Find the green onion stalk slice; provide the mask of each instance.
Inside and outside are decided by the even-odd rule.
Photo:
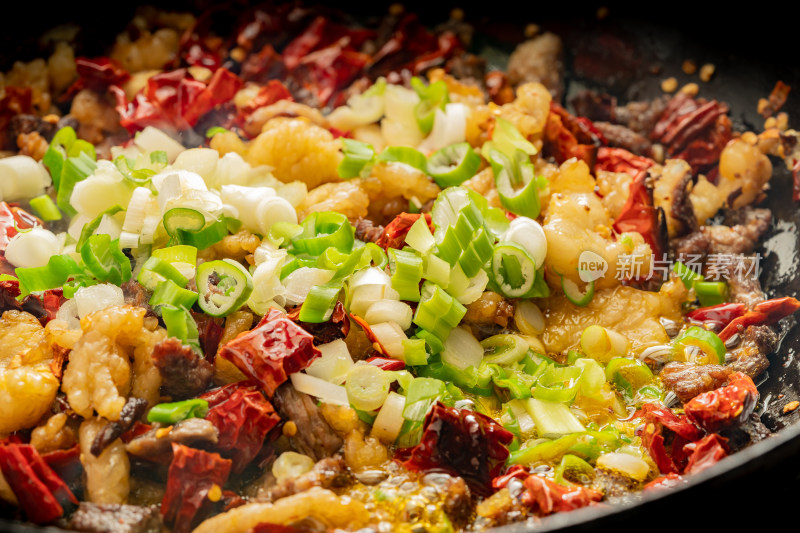
[[[199,291],[198,304],[202,310],[211,316],[216,317],[226,316],[237,310],[246,302],[253,290],[253,281],[249,272],[239,263],[231,259],[227,259],[204,262],[197,267],[196,282]]]
[[[673,267],[673,271],[677,274],[687,289],[691,289],[694,283],[698,281],[703,281],[703,276],[691,269],[690,267],[679,261],[676,261]]]
[[[722,340],[714,333],[697,326],[691,326],[673,340],[674,359],[678,360],[687,361],[692,361],[699,364],[718,364],[723,365],[725,361],[726,348]],[[695,347],[699,349],[700,353],[689,352],[689,347]]]
[[[163,304],[160,309],[169,336],[177,338],[184,344],[191,346],[200,351],[199,332],[196,322],[187,308],[180,306],[180,307],[169,304]]]
[[[306,253],[313,256],[318,256],[330,247],[334,247],[341,252],[348,253],[352,251],[354,243],[354,229],[345,215],[331,211],[327,212],[315,212],[304,219],[301,225],[303,229],[301,233],[292,239],[292,245],[298,253]]]
[[[71,277],[78,276],[85,276],[84,269],[69,255],[54,255],[48,261],[47,265],[40,267],[16,268],[15,273],[19,281],[20,293],[20,297],[24,297],[32,292],[37,292],[60,287]]]
[[[205,227],[206,223],[205,216],[200,212],[194,209],[188,208],[179,208],[169,209],[164,215],[163,220],[164,227],[169,236],[174,238],[178,238],[178,230],[182,230],[192,232],[198,231]]]
[[[432,131],[435,118],[435,113],[437,109],[444,109],[449,100],[449,94],[446,83],[442,80],[426,85],[419,77],[413,77],[411,81],[412,87],[420,98],[420,102],[415,107],[415,117],[420,130],[426,135]]]
[[[421,257],[412,251],[403,251],[390,248],[388,252],[389,258],[389,265],[392,272],[391,280],[392,288],[398,292],[400,300],[419,302],[420,298],[420,291],[419,287],[423,272],[423,261]]]
[[[457,326],[466,313],[466,308],[459,302],[436,284],[426,281],[422,286],[420,302],[412,320],[414,324],[436,336],[442,343],[446,340],[453,328]]]
[[[460,185],[465,181],[473,177],[480,166],[480,157],[466,141],[445,147],[432,154],[427,163],[427,172],[441,188]]]
[[[709,307],[727,302],[728,297],[728,287],[726,283],[721,281],[695,281],[693,285],[697,297],[702,307]]]
[[[491,261],[491,270],[493,281],[504,296],[511,298],[523,297],[532,289],[536,280],[536,267],[533,260],[524,248],[515,243],[501,242],[494,249]]]
[[[130,279],[132,272],[130,260],[119,248],[117,240],[112,241],[109,235],[105,234],[91,235],[83,245],[80,250],[81,257],[85,266],[95,278],[102,282],[109,282],[117,285],[126,282]]]
[[[148,413],[147,417],[147,421],[151,423],[173,424],[189,418],[201,418],[205,417],[209,410],[208,401],[201,399],[191,399],[183,401],[171,403],[163,403],[153,406]]]
[[[162,304],[167,304],[190,309],[198,299],[198,293],[181,287],[171,280],[167,279],[158,284],[149,301],[149,305],[154,308],[159,308]]]
[[[582,368],[576,366],[562,367],[557,367],[550,365],[548,369],[540,375],[533,393],[533,397],[537,399],[568,404],[573,401],[578,391],[582,372]]]
[[[377,157],[377,161],[392,162],[397,162],[405,164],[417,169],[423,172],[427,172],[427,160],[424,154],[414,148],[405,146],[391,146],[384,149]]]
[[[562,275],[561,278],[561,285],[564,293],[568,300],[576,306],[583,307],[587,306],[593,299],[595,292],[595,281],[591,280],[587,285],[586,290],[582,292],[576,283]]]
[[[183,228],[177,228],[175,241],[180,245],[186,245],[191,246],[199,250],[203,250],[219,242],[229,234],[229,219],[223,217],[223,219],[215,221],[203,228],[198,230],[191,230]]]
[[[368,169],[368,165],[375,159],[375,151],[371,144],[351,139],[342,138],[344,158],[337,167],[337,172],[340,178],[345,179],[349,179],[360,176]]]
[[[479,343],[486,351],[482,360],[487,363],[505,366],[517,363],[523,359],[527,353],[528,347],[526,342],[517,335],[505,334],[500,334],[486,338]]]
[[[621,358],[613,358],[607,365],[605,371],[607,381],[615,385],[631,397],[642,387],[652,382],[654,378],[653,374],[649,367],[642,361],[619,357]]]
[[[35,198],[31,199],[30,204],[35,213],[44,221],[53,221],[62,219],[62,215],[55,203],[48,195],[44,194]]]
[[[555,481],[560,484],[568,486],[572,485],[576,483],[583,485],[589,485],[596,475],[594,468],[584,460],[572,454],[565,454],[555,470]]]
[[[137,281],[149,290],[154,291],[160,282],[166,279],[169,279],[181,287],[185,287],[189,280],[176,268],[169,262],[163,259],[153,256],[151,256],[144,264],[137,277]]]
[[[372,411],[380,408],[386,400],[390,391],[390,385],[393,380],[391,375],[374,365],[366,364],[356,364],[347,372],[345,387],[349,401],[354,408],[363,411]]]

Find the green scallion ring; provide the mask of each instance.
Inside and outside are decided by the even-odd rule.
[[[253,290],[253,281],[249,272],[239,263],[230,259],[224,259],[205,262],[198,266],[196,276],[196,283],[199,293],[198,304],[202,310],[211,316],[216,317],[226,316],[237,310],[246,302]]]
[[[515,243],[501,242],[495,248],[491,260],[491,268],[494,281],[503,295],[510,298],[522,297],[532,288],[536,277],[535,263],[525,249]]]
[[[480,166],[481,158],[473,148],[466,141],[445,147],[432,154],[427,163],[427,172],[441,188],[453,186],[457,186],[474,176]]]

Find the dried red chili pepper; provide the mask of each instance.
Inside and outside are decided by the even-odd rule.
[[[638,156],[623,148],[600,147],[598,150],[596,163],[594,169],[596,175],[599,170],[614,172],[623,172],[635,177],[641,171],[646,170],[656,163],[652,159],[642,156]]]
[[[195,125],[200,117],[215,107],[231,100],[242,85],[242,80],[225,68],[218,68],[207,84],[194,79],[185,68],[158,74],[148,79],[147,84],[135,97],[133,101],[129,103],[124,91],[118,86],[114,85],[109,88],[115,94],[117,102],[116,108],[120,115],[120,122],[131,134],[149,125],[174,130],[186,130]]]
[[[733,320],[745,314],[747,310],[746,306],[741,303],[724,303],[713,306],[700,308],[687,313],[686,318],[691,322],[711,328],[717,331],[721,331]]]
[[[119,62],[114,59],[107,57],[88,58],[86,57],[78,57],[75,61],[78,78],[67,90],[61,98],[62,101],[67,101],[74,97],[77,93],[84,89],[89,89],[98,92],[104,92],[112,85],[120,86],[130,78],[130,74],[125,70]]]
[[[543,150],[545,155],[554,157],[559,164],[573,157],[580,159],[587,163],[590,168],[594,168],[598,149],[602,144],[606,144],[605,139],[600,131],[595,128],[591,121],[583,117],[574,117],[558,104],[551,101],[550,108],[544,132],[544,145]]]
[[[386,250],[389,248],[401,249],[405,244],[405,239],[412,225],[423,215],[419,214],[405,213],[405,212],[398,215],[385,227],[383,232],[375,243]],[[424,215],[432,234],[435,229],[432,222],[432,218],[429,213],[425,213]]]
[[[342,37],[339,41],[304,56],[300,64],[290,75],[290,79],[312,97],[308,100],[320,107],[326,106],[332,103],[338,104],[334,97],[349,85],[363,70],[370,60],[369,56],[353,49],[349,45],[349,37]]]
[[[42,221],[23,210],[4,201],[0,201],[0,252],[4,252],[8,244],[13,237],[17,235],[19,229],[27,229],[37,225],[43,226]]]
[[[215,485],[221,488],[227,480],[231,469],[231,461],[223,458],[218,454],[192,448],[172,442],[173,458],[169,467],[165,494],[161,506],[161,511],[165,524],[169,526],[174,533],[188,533],[203,519],[208,515],[213,504],[208,498],[209,492]]]
[[[271,309],[253,330],[241,334],[220,348],[219,355],[232,362],[246,375],[260,384],[270,398],[278,387],[285,382],[290,374],[305,369],[321,353],[314,345],[312,336],[279,311]]]
[[[720,339],[724,342],[736,334],[750,326],[759,325],[771,325],[776,323],[783,318],[792,314],[800,309],[800,301],[792,297],[783,297],[760,302],[753,306],[753,311],[748,311],[743,315],[733,319],[719,334]]]
[[[692,442],[702,437],[703,433],[700,429],[693,425],[685,415],[677,416],[671,409],[655,404],[647,403],[642,406],[635,416],[643,418],[644,428],[641,435],[643,444],[662,473],[680,473],[687,459],[683,448],[685,444]],[[669,442],[665,439],[664,428],[669,430]]]
[[[530,475],[530,473],[526,468],[521,465],[513,465],[501,476],[495,477],[492,481],[492,488],[495,490],[499,490],[506,487],[512,479],[524,479]]]
[[[750,377],[740,372],[734,372],[728,379],[727,385],[701,394],[697,396],[684,405],[684,410],[689,420],[709,432],[715,432],[731,425],[740,423],[749,417],[753,410],[759,395],[757,388]]]
[[[16,138],[6,137],[9,130],[8,125],[13,117],[20,114],[29,114],[33,112],[32,97],[32,92],[31,88],[27,87],[22,88],[8,85],[4,87],[3,93],[0,97],[0,149],[17,150]]]
[[[400,451],[398,457],[406,467],[412,470],[424,470],[440,468],[463,477],[475,494],[486,495],[490,492],[492,478],[496,477],[502,469],[509,454],[507,447],[513,439],[513,435],[488,416],[469,410],[461,410],[444,406],[441,402],[437,402],[426,417],[421,441],[416,447]]]
[[[350,317],[361,327],[364,332],[366,336],[372,343],[374,348],[380,353],[384,355],[387,353],[385,348],[373,332],[370,326],[364,319],[353,314],[350,314]]]
[[[266,85],[262,86],[254,98],[238,112],[235,122],[242,128],[248,119],[257,109],[271,105],[278,101],[283,100],[293,101],[292,95],[282,82],[278,80],[269,80]]]
[[[375,37],[375,32],[371,30],[353,29],[334,23],[322,16],[317,16],[305,30],[285,46],[283,53],[283,58],[287,68],[291,70],[297,68],[306,56],[315,51],[327,47],[343,38],[347,38],[347,45],[355,49],[359,48],[368,40]]]
[[[766,105],[760,112],[763,118],[768,118],[780,110],[785,103],[791,88],[791,87],[780,80],[776,82],[776,83],[770,94]]]
[[[31,294],[27,296],[20,301],[16,298],[20,295],[19,282],[16,280],[2,280],[0,283],[0,312],[8,310],[18,310],[27,312],[35,316],[44,326],[49,320],[54,319],[62,303],[66,301],[63,295],[62,289],[51,289],[43,292],[40,296]]]
[[[602,494],[596,490],[578,485],[566,486],[558,484],[553,481],[537,475],[530,475],[523,482],[526,490],[521,497],[521,501],[541,516],[549,515],[554,513],[570,511],[581,508],[602,500]]]
[[[704,470],[715,464],[728,455],[727,443],[727,439],[715,433],[713,433],[700,440],[686,445],[685,448],[691,452],[685,472],[685,474],[695,474]]]
[[[794,160],[792,169],[793,179],[793,201],[800,202],[800,160]]]
[[[49,467],[54,471],[57,476],[63,480],[73,493],[82,490],[84,469],[80,459],[80,447],[78,443],[70,448],[48,452],[41,454],[42,458]]]
[[[330,319],[328,321],[320,323],[310,323],[299,321],[300,306],[288,313],[287,317],[295,322],[302,328],[313,336],[315,345],[326,344],[335,340],[345,338],[348,334],[350,330],[350,321],[348,315],[342,303],[337,301]]]
[[[405,363],[401,360],[386,358],[384,357],[374,356],[367,359],[366,360],[367,363],[378,367],[386,371],[397,371],[405,369]]]
[[[612,225],[616,233],[634,232],[639,233],[650,247],[656,257],[661,257],[667,248],[666,223],[663,210],[655,207],[653,196],[653,187],[648,183],[646,172],[641,170],[634,178],[630,185],[628,197],[620,213]]]
[[[661,476],[646,484],[643,488],[643,490],[660,489],[671,489],[677,486],[685,480],[679,475],[675,473],[669,473]]]
[[[0,470],[17,499],[28,520],[38,524],[46,524],[52,522],[64,514],[64,507],[70,503],[77,505],[78,501],[65,483],[42,458],[32,445],[10,443],[0,445]]]
[[[223,319],[212,317],[204,313],[192,312],[190,313],[197,323],[199,336],[199,341],[206,359],[210,362],[213,362],[224,333]]]

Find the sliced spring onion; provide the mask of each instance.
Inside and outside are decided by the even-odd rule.
[[[481,158],[466,141],[445,147],[431,155],[427,162],[427,172],[441,188],[459,185],[474,176],[480,166]]]
[[[354,239],[354,228],[349,222],[346,216],[340,213],[328,211],[329,212],[315,212],[304,219],[301,225],[303,229],[302,233],[292,239],[292,244],[299,253],[307,253],[313,256],[318,256],[328,248],[333,247],[344,253],[349,253],[353,249]]]
[[[478,368],[484,355],[484,348],[478,340],[474,337],[470,331],[463,327],[455,327],[444,342],[444,348],[441,354],[441,360],[459,370],[465,370],[470,367]]]
[[[375,302],[369,307],[363,317],[369,324],[377,324],[383,322],[393,321],[397,323],[403,331],[410,329],[413,316],[413,311],[409,305],[401,301],[384,299]]]
[[[615,358],[610,361],[606,367],[605,373],[607,381],[615,385],[625,392],[628,396],[632,397],[638,389],[652,382],[654,378],[653,373],[646,364],[641,361],[635,359],[621,358]]]
[[[5,250],[5,258],[8,262],[16,267],[28,268],[45,267],[48,263],[51,257],[58,255],[62,248],[59,238],[49,230],[37,226],[31,229],[20,232],[9,240]]]
[[[557,367],[550,365],[548,369],[539,376],[533,395],[536,399],[568,404],[572,402],[578,391],[579,383],[582,373],[582,368],[575,366],[561,367]]]
[[[403,411],[403,416],[406,420],[417,421],[423,421],[430,407],[436,400],[444,395],[446,391],[446,386],[444,382],[438,379],[422,377],[419,377],[412,380],[407,389],[405,407]]]
[[[675,360],[692,361],[698,364],[724,364],[726,349],[722,340],[714,333],[698,326],[690,326],[673,341],[674,356]],[[689,346],[699,348],[700,354],[688,351]]]
[[[389,321],[372,325],[371,328],[373,334],[385,351],[388,356],[393,358],[403,360],[405,349],[403,342],[407,340],[407,336],[397,323],[393,321]]]
[[[472,303],[480,298],[490,281],[487,273],[483,270],[479,270],[475,276],[468,278],[464,273],[460,265],[456,265],[450,272],[450,278],[447,287],[447,291],[461,303],[467,305]]]
[[[123,210],[123,208],[118,204],[107,209],[101,213],[94,219],[83,227],[79,238],[76,244],[76,249],[80,250],[85,242],[100,226],[104,216],[110,217]]]
[[[169,262],[152,255],[144,264],[137,277],[137,281],[149,290],[154,291],[160,282],[166,279],[169,279],[181,287],[185,287],[189,280],[176,268]]]
[[[375,157],[375,150],[370,144],[352,139],[342,138],[344,159],[339,164],[336,171],[341,179],[349,179],[360,176]]]
[[[536,276],[536,266],[533,260],[524,248],[518,244],[502,242],[496,245],[493,252],[491,264],[493,280],[503,295],[512,298],[523,297],[533,289]]]
[[[557,467],[556,466],[554,480],[560,484],[569,486],[573,481],[582,485],[589,485],[596,475],[594,468],[584,460],[577,456],[572,454],[565,454]]]
[[[388,253],[389,257],[389,265],[392,273],[391,280],[392,288],[398,292],[401,300],[417,302],[420,298],[420,292],[419,288],[423,273],[423,259],[415,253],[393,249],[389,249]]]
[[[541,310],[536,304],[528,300],[517,302],[514,315],[514,320],[517,327],[523,334],[536,336],[541,334],[545,328],[545,321]]]
[[[595,289],[595,281],[593,280],[588,283],[585,291],[581,292],[576,283],[568,278],[561,276],[561,283],[563,292],[569,301],[573,304],[580,307],[584,307],[588,305],[594,297]]]
[[[303,230],[301,225],[283,221],[279,221],[271,226],[268,236],[270,240],[277,246],[290,243],[292,239],[301,234]]]
[[[298,391],[318,398],[321,402],[335,405],[350,406],[348,398],[347,392],[344,386],[334,384],[301,372],[296,372],[289,375],[293,386]]]
[[[202,310],[211,316],[218,317],[225,316],[239,309],[248,299],[253,289],[253,281],[249,272],[240,263],[227,258],[222,260],[215,260],[202,263],[197,267],[196,282],[199,293],[198,304]]]
[[[641,458],[627,453],[611,452],[599,456],[596,462],[597,467],[602,469],[609,470],[620,473],[636,481],[644,481],[647,477],[650,471],[650,467],[648,463]]]
[[[152,423],[173,424],[189,418],[204,418],[208,412],[209,406],[207,401],[202,399],[197,398],[179,402],[158,404],[152,407],[148,413],[147,418],[148,422]]]
[[[726,283],[721,281],[695,281],[693,286],[697,297],[702,307],[708,307],[724,303],[728,300],[728,287]]]
[[[159,283],[156,289],[153,293],[149,301],[149,305],[154,308],[166,304],[172,305],[178,307],[183,307],[190,309],[198,299],[198,293],[181,287],[174,282],[168,279]]]
[[[537,154],[537,148],[522,135],[512,122],[500,117],[496,117],[492,138],[493,147],[510,156],[519,149],[529,156]]]
[[[546,236],[542,227],[537,221],[525,216],[519,216],[510,222],[508,230],[501,236],[500,240],[517,244],[523,247],[535,262],[537,268],[541,268],[544,264],[547,251],[547,243]]]
[[[192,246],[199,250],[203,250],[222,240],[229,233],[228,224],[228,219],[224,218],[214,222],[199,230],[193,231],[182,228],[177,228],[175,241],[179,244]]]
[[[177,238],[178,234],[178,230],[183,230],[193,232],[199,231],[205,226],[206,222],[205,216],[200,212],[194,209],[178,207],[168,210],[163,217],[164,227],[170,237]]]
[[[484,350],[483,360],[490,364],[497,364],[503,366],[511,365],[518,362],[523,359],[528,350],[528,346],[526,342],[517,335],[505,334],[490,336],[480,342]]]
[[[94,277],[102,282],[108,282],[118,285],[129,280],[132,274],[130,259],[118,248],[118,241],[112,241],[110,236],[106,234],[89,236],[79,251],[84,264]]]
[[[466,308],[439,286],[427,281],[422,285],[421,298],[414,315],[413,323],[436,336],[443,342],[447,339],[452,329],[457,326],[466,313]]]
[[[377,438],[387,444],[393,443],[399,435],[404,423],[403,412],[406,402],[406,398],[399,394],[391,391],[384,402],[373,423],[371,435]]]
[[[495,170],[495,183],[502,206],[510,212],[533,219],[538,218],[541,208],[538,189],[545,183],[535,177],[534,170],[528,155],[519,150],[511,158],[494,149],[490,154],[492,165]]]
[[[418,252],[423,256],[429,253],[436,243],[425,218],[421,216],[412,225],[407,234],[405,241],[407,245]]]
[[[680,261],[676,261],[673,266],[673,270],[681,280],[687,289],[691,289],[695,281],[703,281],[703,276]]]
[[[365,411],[372,411],[380,408],[388,397],[392,380],[389,374],[374,365],[366,364],[356,364],[347,372],[345,387],[350,404],[357,409]]]
[[[199,331],[196,322],[187,308],[182,306],[177,306],[169,304],[163,304],[160,308],[161,314],[167,329],[167,334],[178,339],[184,344],[200,349],[199,336]]]
[[[64,162],[61,173],[57,195],[57,205],[63,212],[70,216],[74,216],[77,212],[70,202],[71,196],[76,184],[92,175],[97,167],[97,163],[93,157],[85,152],[81,152],[77,157],[70,157]]]
[[[197,258],[197,248],[187,245],[176,245],[172,246],[153,250],[152,256],[166,261],[170,263],[184,263],[193,265],[196,264]]]
[[[449,289],[449,282],[451,275],[451,267],[447,262],[435,255],[430,254],[423,257],[423,265],[424,267],[423,278],[432,282],[445,289]]]
[[[104,283],[81,288],[76,291],[74,298],[77,306],[77,310],[79,318],[83,318],[92,312],[104,309],[111,306],[124,305],[124,295],[122,289],[115,285]]]
[[[535,398],[531,398],[526,401],[526,408],[533,419],[536,427],[537,435],[541,438],[558,438],[573,433],[585,431],[585,427],[581,424],[575,416],[564,403],[548,401]]]
[[[427,360],[428,356],[425,347],[425,339],[414,338],[402,340],[404,351],[403,359],[407,366],[419,366],[427,364]]]
[[[449,94],[446,83],[442,80],[426,85],[419,77],[413,77],[411,81],[411,86],[420,98],[420,102],[416,106],[414,110],[416,120],[420,130],[425,134],[430,133],[434,125],[435,111],[438,109],[445,109],[445,105],[449,102]]]
[[[405,164],[424,172],[427,170],[427,161],[425,155],[414,148],[405,146],[389,146],[380,153],[376,158],[378,161],[391,162],[397,162]]]
[[[37,197],[30,200],[31,207],[37,215],[44,221],[53,221],[62,219],[62,215],[55,203],[50,197],[51,196],[45,194]]]
[[[350,354],[348,347],[342,339],[338,339],[331,342],[323,344],[318,346],[321,356],[313,361],[310,366],[306,369],[306,373],[310,375],[336,384],[340,384],[344,383],[347,374],[354,363]]]

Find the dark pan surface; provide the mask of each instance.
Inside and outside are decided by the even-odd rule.
[[[660,81],[674,75],[681,85],[690,81],[700,84],[700,95],[729,103],[734,129],[761,129],[764,120],[755,112],[758,99],[767,96],[779,78],[795,88],[783,110],[789,113],[790,123],[800,127],[800,65],[790,57],[793,42],[789,12],[763,23],[744,12],[736,18],[718,15],[712,7],[673,5],[646,10],[612,5],[610,16],[599,23],[594,16],[596,7],[566,6],[525,6],[478,16],[466,4],[467,17],[477,22],[476,50],[489,56],[491,64],[502,67],[509,50],[507,43],[522,41],[524,24],[534,22],[563,36],[568,54],[568,67],[581,54],[611,68],[597,70],[595,80],[569,69],[567,96],[582,87],[605,88],[623,99],[652,97],[660,93]],[[766,380],[759,387],[762,399],[758,407],[762,420],[777,435],[727,458],[677,489],[650,493],[624,505],[595,507],[552,516],[531,527],[516,524],[500,530],[510,532],[563,530],[568,531],[701,531],[743,530],[752,526],[774,528],[786,519],[794,521],[797,490],[800,485],[800,410],[784,416],[782,409],[787,402],[800,398],[800,328],[789,329],[778,352],[770,357],[771,363]],[[798,265],[800,210],[791,200],[791,175],[781,161],[773,160],[774,172],[766,205],[773,210],[774,224],[761,249],[761,281],[770,296],[797,296],[800,292],[800,269]],[[130,17],[134,6],[127,5],[112,13],[86,9],[79,16],[63,13],[73,5],[54,9],[38,21],[23,17],[14,28],[9,16],[0,21],[0,65],[7,70],[9,58],[28,56],[32,49],[22,44],[65,16],[94,28],[92,32],[108,43]],[[690,58],[701,64],[708,62],[716,65],[716,74],[709,84],[681,72],[681,62]],[[432,24],[445,18],[450,6],[406,2]],[[14,532],[59,531],[0,520],[0,530]],[[369,5],[365,12],[382,12],[384,5]]]

